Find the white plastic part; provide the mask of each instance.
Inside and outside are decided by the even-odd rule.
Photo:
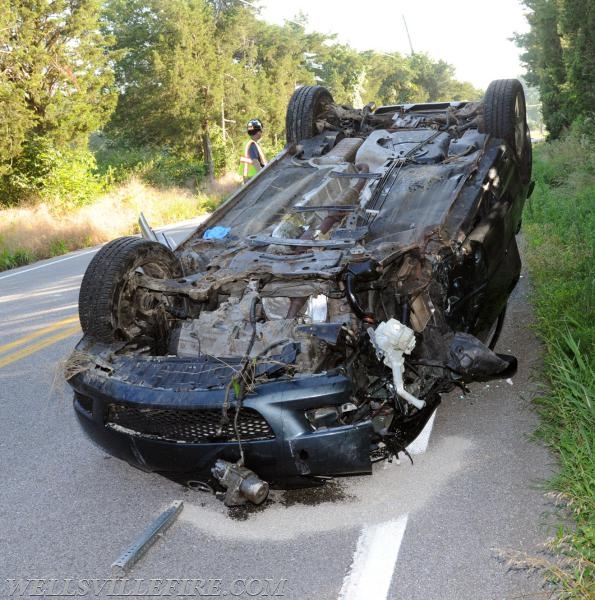
[[[417,408],[422,409],[427,403],[405,390],[403,381],[404,365],[404,354],[410,354],[416,344],[414,331],[394,318],[381,322],[375,330],[369,329],[370,337],[379,357],[383,359],[384,364],[390,367],[393,373],[393,380],[396,391],[399,396]]]

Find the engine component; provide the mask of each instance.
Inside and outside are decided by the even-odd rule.
[[[404,363],[403,354],[410,354],[415,346],[415,339],[413,330],[404,325],[397,320],[392,318],[387,321],[381,322],[375,330],[369,329],[370,337],[379,357],[384,359],[384,364],[390,367],[393,372],[394,384],[397,394],[418,409],[422,409],[426,403],[405,390],[403,381]]]
[[[257,505],[262,503],[267,498],[269,490],[269,486],[267,482],[262,480],[251,470],[238,463],[231,463],[222,459],[218,459],[212,469],[212,473],[222,486],[226,488],[224,503],[228,507],[244,505],[248,501]]]

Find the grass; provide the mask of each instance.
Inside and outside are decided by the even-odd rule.
[[[239,184],[235,176],[226,176],[208,188],[195,192],[185,188],[164,188],[151,186],[134,177],[88,204],[74,209],[64,209],[60,203],[54,205],[39,202],[28,205],[0,210],[0,271],[25,265],[34,261],[60,255],[67,252],[103,243],[120,236],[139,233],[138,218],[142,211],[153,228],[189,219],[211,211]]]
[[[536,329],[545,349],[543,374],[544,390],[535,400],[541,423],[535,435],[550,447],[559,460],[559,471],[549,483],[550,488],[563,503],[570,520],[563,519],[556,538],[549,545],[557,554],[557,560],[544,564],[549,578],[555,584],[559,598],[587,600],[595,598],[595,301],[595,144],[573,134],[564,140],[535,147],[535,177],[537,185],[525,211],[524,228],[527,245],[526,257],[533,286],[532,299],[536,314]]]

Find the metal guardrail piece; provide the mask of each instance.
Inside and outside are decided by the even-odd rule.
[[[136,563],[175,520],[183,508],[183,501],[174,501],[171,506],[167,509],[148,526],[134,543],[115,561],[111,564],[113,576],[121,576],[126,574],[132,567]]]

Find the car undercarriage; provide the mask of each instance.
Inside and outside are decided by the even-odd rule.
[[[119,238],[104,246],[89,265],[81,286],[78,310],[84,334],[67,364],[67,378],[75,392],[75,412],[88,435],[108,451],[143,469],[211,477],[228,490],[225,503],[262,502],[269,484],[308,485],[328,476],[371,473],[372,463],[404,453],[435,411],[443,392],[476,380],[511,377],[516,369],[516,358],[494,352],[509,297],[521,272],[516,240],[524,202],[531,192],[531,152],[522,87],[517,80],[495,80],[481,102],[448,102],[359,108],[337,105],[326,88],[309,85],[296,90],[287,107],[286,148],[255,177],[239,189],[179,246],[172,248],[153,239]]]

